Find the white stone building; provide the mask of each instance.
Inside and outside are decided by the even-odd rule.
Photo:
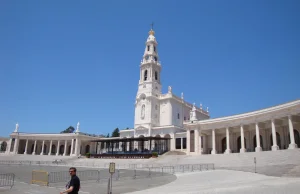
[[[198,109],[196,106],[184,101],[183,93],[180,98],[173,94],[171,86],[168,87],[168,93],[164,94],[161,93],[162,88],[160,76],[162,68],[159,59],[156,37],[154,37],[154,31],[150,29],[149,36],[146,41],[146,46],[140,66],[140,76],[136,98],[135,105],[134,129],[122,130],[120,133],[121,138],[138,137],[152,136],[169,137],[171,138],[171,150],[175,150],[175,141],[176,135],[181,136],[181,133],[185,133],[183,122],[190,119],[195,120],[209,119],[209,115],[208,111],[203,110],[201,105]],[[193,108],[194,112],[190,112]]]
[[[183,94],[179,97],[173,94],[170,85],[168,88],[168,93],[164,94],[161,93],[162,85],[160,77],[162,69],[158,53],[157,42],[154,36],[154,31],[150,29],[149,36],[146,41],[146,46],[140,66],[140,76],[137,94],[135,104],[134,128],[120,131],[120,138],[147,137],[167,137],[171,138],[168,150],[179,150],[191,155],[210,154],[223,154],[268,151],[275,151],[279,149],[295,149],[300,147],[300,100],[295,101],[264,109],[247,113],[220,118],[210,119],[208,108],[204,110],[201,104],[199,108],[189,103],[184,100]],[[10,139],[7,143],[5,154],[17,154],[77,156],[87,153],[102,153],[107,145],[100,145],[92,141],[104,138],[79,132],[79,122],[75,133],[53,134],[31,134],[19,132],[19,126],[17,123],[15,131],[10,135]],[[121,145],[113,145],[117,148]]]

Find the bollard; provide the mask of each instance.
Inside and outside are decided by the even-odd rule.
[[[149,166],[149,172],[148,177],[151,177],[151,171]]]
[[[163,167],[161,168],[162,172],[162,177],[163,175]]]
[[[98,169],[98,174],[97,181],[99,184],[100,180],[100,171]]]
[[[136,169],[134,169],[134,174],[133,179],[136,179]]]
[[[116,180],[119,180],[120,178],[120,171],[121,170],[117,169],[117,173]]]

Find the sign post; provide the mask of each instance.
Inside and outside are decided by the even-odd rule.
[[[109,173],[111,174],[110,183],[110,190],[109,194],[112,194],[112,177],[115,172],[115,163],[111,162],[109,166]]]
[[[255,170],[255,174],[256,172],[256,157],[254,157]]]

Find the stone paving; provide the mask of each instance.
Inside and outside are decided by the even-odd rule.
[[[300,178],[275,177],[252,173],[246,172],[237,171],[221,170],[217,170],[213,171],[208,171],[202,172],[181,174],[177,175],[177,179],[175,181],[165,185],[141,191],[134,192],[130,192],[130,194],[148,194],[152,193],[157,194],[166,194],[170,193],[175,194],[242,194],[252,194],[256,193],[265,194],[299,194],[300,188]]]

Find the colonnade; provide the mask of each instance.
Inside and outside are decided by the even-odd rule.
[[[36,155],[57,155],[55,156],[61,155],[65,156],[69,155],[72,156],[76,156],[80,154],[81,141],[79,138],[66,140],[54,140],[48,139],[44,140],[38,139],[40,140],[26,138],[26,139],[16,136],[15,138],[11,138],[8,142],[5,153],[10,154],[20,154],[29,155],[27,154]],[[31,149],[29,151],[28,146],[31,145]],[[63,150],[61,150],[61,146],[63,146]],[[20,143],[22,144],[20,147]]]
[[[298,147],[297,144],[299,140],[299,132],[294,129],[293,119],[292,115],[287,115],[286,117],[280,118],[271,118],[270,120],[251,123],[245,124],[241,124],[238,126],[234,126],[227,125],[226,127],[220,128],[205,129],[201,129],[201,125],[192,125],[191,127],[187,127],[187,135],[186,133],[187,141],[187,153],[195,152],[197,154],[203,154],[203,142],[204,137],[207,138],[209,133],[211,133],[211,149],[210,154],[217,154],[216,143],[216,129],[220,133],[225,133],[226,143],[226,150],[223,152],[226,154],[232,153],[230,145],[230,137],[231,131],[240,134],[240,148],[238,151],[241,153],[245,153],[247,150],[245,144],[245,135],[244,128],[246,127],[249,131],[255,129],[256,143],[255,151],[259,152],[263,150],[261,146],[261,137],[260,133],[262,128],[266,128],[266,126],[270,126],[271,130],[271,138],[270,142],[271,150],[274,151],[278,150],[279,148],[277,141],[277,128],[276,121],[281,123],[281,127],[284,126],[288,126],[284,129],[288,130],[289,138],[290,142],[287,149],[294,149]],[[294,131],[298,132],[297,133],[297,142],[295,142],[295,136]],[[191,138],[191,131],[194,131],[194,139]],[[192,150],[191,146],[194,146]],[[259,127],[262,125],[264,127]],[[195,143],[190,143],[193,141]]]

